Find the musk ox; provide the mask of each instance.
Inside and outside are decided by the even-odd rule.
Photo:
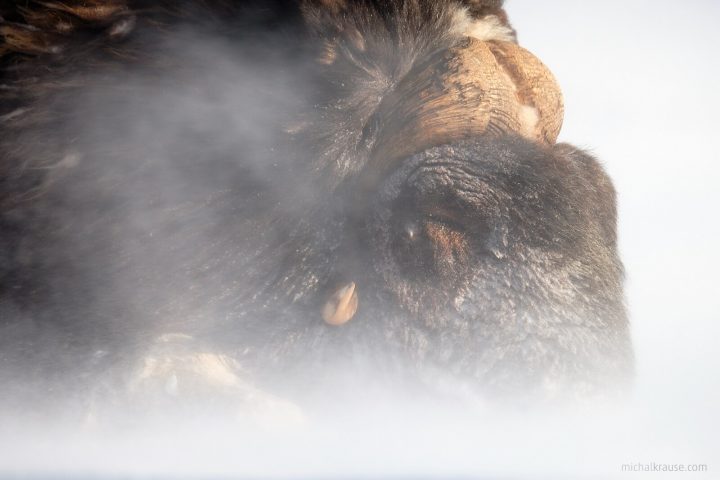
[[[249,408],[259,397],[309,407],[318,395],[400,385],[422,395],[447,394],[450,383],[483,398],[519,401],[603,394],[624,383],[633,368],[622,288],[623,269],[617,253],[615,192],[597,159],[570,144],[556,143],[564,112],[559,86],[547,68],[519,44],[499,0],[320,0],[259,2],[134,0],[28,1],[2,7],[0,29],[0,318],[1,378],[7,406],[30,401],[41,408],[83,411],[95,403],[167,404],[191,398]]]

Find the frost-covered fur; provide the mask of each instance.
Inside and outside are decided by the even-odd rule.
[[[515,41],[515,34],[511,27],[502,23],[498,17],[493,15],[489,15],[480,19],[472,19],[469,15],[464,19],[459,21],[455,28],[462,29],[461,31],[466,35],[482,41]]]

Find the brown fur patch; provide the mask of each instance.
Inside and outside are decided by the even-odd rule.
[[[435,253],[438,264],[443,265],[449,264],[453,265],[457,263],[464,264],[468,258],[469,245],[464,234],[449,227],[441,223],[429,222],[425,227],[426,233],[435,246]]]

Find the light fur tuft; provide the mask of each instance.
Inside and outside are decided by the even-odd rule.
[[[494,15],[487,15],[478,19],[472,18],[467,8],[458,8],[453,17],[453,21],[451,29],[453,33],[474,38],[481,41],[500,41],[515,42],[515,37],[513,29],[502,22],[498,16]]]

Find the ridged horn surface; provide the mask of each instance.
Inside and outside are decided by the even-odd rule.
[[[374,120],[379,136],[369,165],[370,177],[382,176],[397,160],[419,152],[427,148],[479,135],[501,135],[514,133],[541,143],[551,144],[556,141],[563,120],[563,103],[560,89],[550,70],[528,51],[514,43],[497,41],[480,41],[470,38],[458,46],[439,52],[424,62],[415,66],[380,104]]]

